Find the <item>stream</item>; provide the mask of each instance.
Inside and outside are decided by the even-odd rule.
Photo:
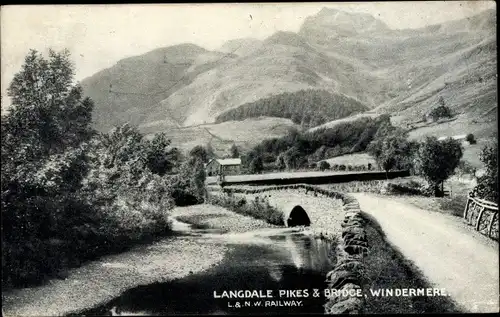
[[[323,313],[325,301],[322,292],[326,285],[325,280],[326,273],[333,268],[329,257],[332,247],[330,242],[312,237],[306,228],[280,228],[262,229],[241,233],[224,233],[219,230],[198,228],[174,219],[173,229],[176,233],[175,239],[193,239],[198,243],[223,244],[229,248],[222,262],[208,270],[166,283],[158,283],[140,286],[128,290],[120,296],[103,305],[82,312],[77,315],[138,315],[237,314],[277,314],[300,313]],[[227,298],[222,294],[240,290],[250,291],[246,298]],[[260,292],[274,297],[258,298],[247,298]],[[319,289],[321,294],[317,297],[313,296],[313,289]]]

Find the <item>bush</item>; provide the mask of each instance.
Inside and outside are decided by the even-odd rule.
[[[335,171],[339,170],[339,165],[337,164],[333,164],[331,167],[331,169]]]
[[[342,164],[340,164],[338,169],[340,170],[338,171],[346,171],[347,168],[346,165]]]
[[[468,135],[467,133],[466,140],[469,144],[475,144],[477,143],[475,138],[473,134],[469,133]]]
[[[434,121],[436,121],[442,118],[449,118],[454,117],[450,108],[444,105],[441,105],[437,107],[433,109],[432,109],[429,115]]]
[[[245,198],[235,198],[237,197],[221,194],[212,194],[208,196],[208,202],[211,204],[220,206],[241,214],[264,220],[269,223],[280,226],[285,225],[282,212],[270,205],[266,199],[260,199],[257,197],[249,203],[247,202]]]
[[[460,161],[455,171],[455,174],[460,176],[469,175],[474,176],[476,172],[476,168],[466,161],[460,160]]]
[[[498,144],[496,143],[491,146],[485,146],[482,150],[480,157],[481,161],[484,165],[486,170],[485,174],[477,179],[478,184],[473,190],[472,194],[475,196],[498,203]]]
[[[318,166],[321,171],[326,171],[324,170],[330,169],[330,165],[329,163],[325,161],[321,161],[320,163],[319,161],[319,166]]]
[[[395,183],[389,182],[385,184],[384,188],[384,192],[388,194],[403,195],[421,195],[428,196],[428,192],[426,190],[426,186],[415,181],[411,180],[406,182],[400,183]]]

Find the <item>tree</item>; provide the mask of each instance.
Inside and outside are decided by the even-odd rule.
[[[261,155],[256,155],[250,162],[250,166],[249,166],[251,174],[258,174],[262,172],[263,170],[263,160]]]
[[[330,164],[328,162],[324,161],[320,161],[319,164],[319,169],[322,171],[329,169],[330,169]]]
[[[206,163],[209,159],[209,155],[207,149],[201,145],[197,145],[191,149],[188,156],[198,158],[203,162]]]
[[[183,206],[201,203],[204,201],[205,189],[205,174],[204,165],[200,158],[192,156],[182,164],[179,173],[172,178],[172,192],[171,194],[174,201],[177,206]]]
[[[43,241],[56,235],[71,234],[71,221],[78,220],[93,208],[80,199],[78,193],[82,186],[82,180],[88,172],[88,143],[96,133],[90,126],[93,104],[91,100],[82,96],[82,88],[73,82],[73,70],[67,50],[59,53],[50,50],[47,59],[34,50],[30,50],[20,71],[16,73],[7,90],[12,103],[8,113],[1,118],[1,186],[2,246],[6,248],[1,253],[7,257],[2,262],[3,277],[25,280],[32,274],[35,279],[52,270],[45,265],[51,266],[41,251],[45,248]],[[73,213],[72,217],[64,217],[69,212]]]
[[[74,71],[70,61],[68,51],[57,53],[51,50],[49,52],[49,60],[45,58],[35,50],[31,50],[26,58],[21,71],[16,73],[7,91],[13,103],[8,115],[1,119],[4,126],[4,132],[10,135],[6,140],[15,141],[18,148],[26,148],[22,151],[16,151],[20,156],[17,163],[21,164],[26,161],[62,152],[68,147],[74,147],[91,138],[95,132],[90,126],[92,110],[94,105],[90,99],[82,97],[82,90],[80,86],[73,84],[73,77]]]
[[[286,168],[285,157],[283,153],[280,153],[277,158],[275,162],[275,165],[278,170],[284,170]]]
[[[467,142],[469,142],[469,144],[475,144],[477,143],[475,138],[473,134],[472,133],[468,133],[470,134],[467,134],[466,139]]]
[[[443,141],[439,141],[434,137],[427,137],[425,141],[420,146],[417,152],[416,159],[416,169],[419,174],[424,177],[433,190],[435,196],[437,197],[442,195],[442,183],[452,175],[456,167],[458,166],[463,154],[461,145],[459,141],[449,138]]]
[[[485,174],[477,178],[477,185],[473,191],[474,195],[479,196],[480,198],[492,201],[498,203],[498,144],[496,143],[492,145],[486,146],[481,150],[480,159],[483,164],[485,168]]]
[[[151,172],[158,175],[163,176],[168,173],[171,173],[173,170],[181,160],[181,155],[180,151],[176,148],[170,147],[171,142],[166,136],[163,132],[161,133],[156,133],[153,138],[153,139],[147,142],[145,151],[146,151],[145,157],[146,161],[146,165]]]
[[[429,115],[434,121],[436,121],[442,118],[449,118],[454,117],[450,108],[444,105],[441,105],[437,107],[433,109],[432,109]]]
[[[408,141],[405,133],[396,130],[389,135],[381,139],[377,139],[370,144],[368,151],[375,159],[378,165],[387,172],[392,169],[412,169],[413,154],[416,150],[417,144],[416,142]]]
[[[209,142],[206,147],[207,159],[208,160],[212,159],[217,157],[213,148],[211,142]]]
[[[238,158],[240,157],[240,153],[238,148],[236,144],[233,144],[230,149],[230,152],[231,158]]]

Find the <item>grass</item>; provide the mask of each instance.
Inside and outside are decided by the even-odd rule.
[[[371,294],[370,289],[424,288],[432,287],[415,265],[411,262],[405,259],[402,254],[391,245],[387,240],[380,226],[373,218],[362,212],[364,218],[368,220],[365,228],[370,246],[370,251],[363,261],[365,269],[363,282],[365,294]],[[364,313],[369,314],[411,314],[434,313],[454,313],[461,312],[456,303],[452,301],[449,297],[427,297],[421,296],[411,297],[395,296],[385,297],[368,295],[364,309]]]
[[[367,166],[369,163],[372,164],[373,168],[377,167],[376,166],[376,162],[374,158],[367,153],[354,153],[356,154],[351,154],[325,159],[324,161],[328,162],[331,165],[335,164],[342,165],[340,164],[347,165],[363,165]]]
[[[417,207],[425,210],[447,214],[459,217],[462,217],[467,199],[468,192],[474,187],[474,183],[469,180],[464,180],[452,175],[445,183],[445,189],[451,189],[451,196],[438,198],[436,197],[410,196],[408,195],[394,196],[393,199],[416,206]],[[422,181],[419,177],[412,177],[413,180]]]
[[[356,181],[344,183],[319,185],[319,187],[332,190],[339,192],[360,192],[381,193],[384,186],[389,180],[372,180],[370,181]]]

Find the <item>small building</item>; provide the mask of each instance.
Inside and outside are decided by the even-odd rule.
[[[209,161],[206,165],[206,172],[207,176],[226,175],[236,175],[241,174],[241,158],[231,158],[229,159],[213,159]]]

